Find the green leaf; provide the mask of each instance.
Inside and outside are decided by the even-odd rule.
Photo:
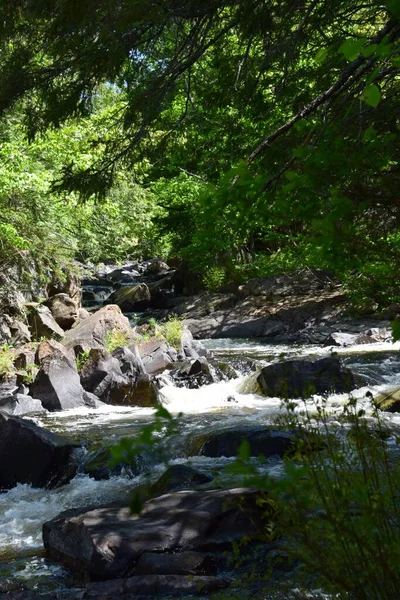
[[[400,19],[400,5],[398,1],[399,0],[384,0],[384,4],[392,15],[396,17],[399,21]]]
[[[327,58],[328,52],[327,48],[321,48],[317,53],[315,57],[315,59],[318,64],[322,64],[326,59]]]
[[[359,39],[348,39],[343,42],[339,48],[339,53],[343,54],[347,60],[352,61],[359,55],[365,43],[365,38],[361,38]]]
[[[393,342],[399,341],[400,339],[400,321],[392,321],[391,324],[392,330]]]
[[[376,44],[373,44],[369,45],[365,48],[364,48],[362,52],[363,56],[367,58],[368,57],[375,53],[378,47],[378,45]]]
[[[362,100],[367,104],[375,108],[378,106],[381,100],[381,92],[378,86],[374,84],[369,86],[364,90],[364,92],[362,96]]]
[[[400,57],[395,57],[390,60],[391,64],[397,68],[400,68]]]
[[[244,439],[240,445],[238,451],[238,458],[242,460],[242,461],[246,461],[250,459],[251,454],[250,445],[247,439]]]

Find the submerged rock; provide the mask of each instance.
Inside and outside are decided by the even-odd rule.
[[[237,456],[239,447],[245,439],[248,443],[251,456],[257,456],[261,455],[265,457],[275,456],[276,455],[282,457],[292,449],[295,441],[295,433],[263,427],[252,428],[246,427],[241,429],[233,429],[210,433],[195,440],[192,446],[192,454],[196,454],[214,458],[219,457],[232,457]]]
[[[19,483],[30,484],[34,487],[46,487],[51,488],[68,482],[76,472],[76,468],[71,459],[72,452],[77,445],[69,440],[40,427],[29,421],[15,417],[7,417],[0,414],[0,489],[10,489]]]
[[[354,377],[350,370],[343,368],[337,358],[324,358],[313,362],[297,360],[277,363],[263,368],[257,379],[263,394],[270,397],[293,398],[305,398],[315,394],[322,394],[331,392],[340,393],[349,392],[356,387]]]
[[[45,547],[49,556],[67,565],[76,573],[93,580],[113,579],[133,570],[136,563],[143,554],[149,552],[166,553],[185,550],[228,549],[232,542],[238,541],[244,536],[253,537],[258,535],[262,527],[262,510],[258,505],[259,491],[247,489],[232,489],[212,491],[183,491],[161,496],[145,503],[140,515],[132,515],[128,509],[117,506],[98,508],[84,512],[77,510],[66,511],[43,525],[43,538]]]

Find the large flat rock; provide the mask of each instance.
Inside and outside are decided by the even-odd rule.
[[[162,553],[176,551],[229,549],[232,542],[238,541],[244,536],[256,536],[261,526],[261,514],[258,505],[259,491],[246,489],[210,491],[182,491],[164,495],[146,502],[140,515],[131,514],[128,508],[112,506],[83,511],[67,511],[43,525],[43,538],[45,547],[49,556],[65,564],[81,576],[94,580],[111,579],[133,574],[137,562],[144,553],[153,552]]]

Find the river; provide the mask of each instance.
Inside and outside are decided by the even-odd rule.
[[[165,469],[167,464],[188,463],[204,472],[219,472],[233,458],[188,457],[191,440],[206,432],[255,424],[271,424],[281,410],[281,401],[277,398],[265,398],[253,393],[242,393],[247,376],[239,373],[237,378],[196,389],[177,388],[165,377],[160,392],[161,403],[176,417],[177,432],[169,439],[160,439],[162,452],[147,456],[141,475],[133,477],[129,470],[107,480],[97,481],[79,471],[69,484],[54,490],[34,489],[27,485],[19,485],[0,496],[0,577],[11,576],[43,591],[68,587],[71,583],[71,577],[67,570],[47,560],[43,554],[41,528],[43,523],[68,508],[97,504],[104,504],[117,500],[128,500],[133,487],[148,477],[155,480]],[[154,410],[146,408],[107,407],[98,409],[77,409],[31,418],[34,422],[53,431],[80,441],[85,447],[77,451],[76,460],[81,463],[90,446],[114,444],[121,438],[134,436],[142,426],[154,420]],[[361,375],[368,384],[353,393],[368,411],[366,392],[376,393],[400,387],[400,344],[383,343],[335,350],[343,362],[356,375]],[[303,357],[316,358],[329,355],[332,349],[316,346],[274,345],[252,340],[204,340],[204,344],[220,361],[229,362],[236,368],[253,360],[261,367],[278,360]],[[333,394],[328,399],[328,407],[333,417],[348,399],[348,394]],[[384,413],[384,419],[396,429],[400,424],[400,414]],[[272,458],[265,468],[279,470],[281,461]]]

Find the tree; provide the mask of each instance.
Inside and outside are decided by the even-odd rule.
[[[230,264],[241,251],[270,256],[262,262],[264,271],[293,265],[334,266],[342,275],[364,267],[368,281],[372,272],[389,280],[389,263],[396,254],[398,219],[397,183],[399,154],[396,110],[398,106],[400,14],[396,1],[324,0],[245,0],[178,3],[174,0],[161,2],[125,0],[51,3],[46,0],[5,0],[0,9],[0,41],[3,84],[0,93],[0,111],[4,114],[21,98],[29,138],[76,116],[90,115],[101,82],[118,91],[119,101],[104,118],[100,131],[94,131],[89,143],[99,151],[88,166],[72,160],[64,166],[57,189],[104,196],[116,177],[121,164],[128,169],[147,160],[149,181],[176,181],[182,172],[205,183],[204,194],[198,195],[197,209],[190,211],[193,249],[204,254],[203,267],[215,259]],[[213,225],[219,236],[203,236]],[[180,227],[170,210],[170,225]]]

